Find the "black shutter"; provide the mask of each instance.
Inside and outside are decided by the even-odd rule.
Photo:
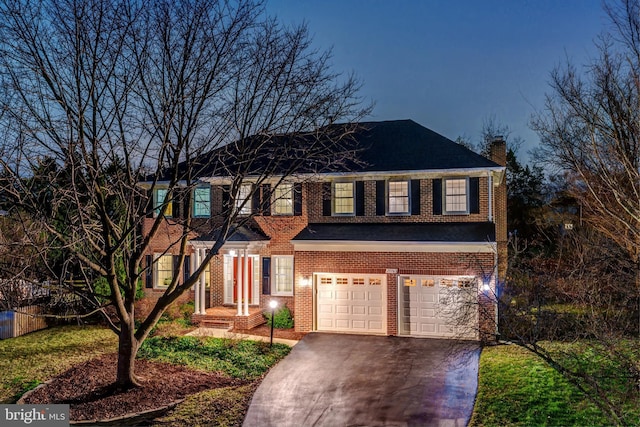
[[[443,210],[442,207],[443,203],[442,202],[442,179],[433,179],[432,182],[433,204],[433,215],[442,215]]]
[[[471,214],[480,214],[479,185],[479,177],[473,177],[469,179],[469,201],[470,205],[469,210]]]
[[[331,216],[332,210],[332,198],[331,183],[323,183],[322,188],[322,193],[323,207],[322,205],[323,212],[323,216]]]
[[[180,257],[181,256],[175,255],[173,257],[173,264],[172,279],[178,274],[180,267],[179,261]]]
[[[382,180],[378,180],[380,181],[376,181],[376,215],[385,215],[386,211],[386,181]]]
[[[187,282],[189,279],[191,275],[190,267],[190,256],[186,255],[184,259],[183,268],[183,283]]]
[[[251,189],[252,193],[251,198],[251,210],[252,214],[260,214],[261,209],[260,190],[256,185],[252,185]]]
[[[230,190],[231,187],[229,185],[225,185],[221,187],[222,189],[222,210],[221,214],[226,214],[229,210],[231,206],[230,205],[231,201]]]
[[[271,215],[271,184],[261,184],[261,206],[260,210],[262,215],[267,216]]]
[[[410,197],[411,215],[420,215],[421,211],[420,188],[420,180],[416,179],[410,181],[410,187],[411,195]]]
[[[154,217],[154,213],[155,203],[153,192],[150,188],[146,192],[148,200],[147,201],[146,205],[144,204],[141,206],[146,206],[148,210],[147,209],[146,216],[147,218],[151,218]]]
[[[146,255],[145,258],[145,265],[147,269],[146,268],[145,277],[145,287],[148,288],[153,288],[153,268],[152,259],[153,261],[152,255]]]
[[[293,212],[296,217],[302,215],[302,183],[295,183],[292,190],[293,192]]]
[[[271,284],[270,275],[271,258],[267,257],[262,257],[262,295],[270,295]]]
[[[355,181],[355,216],[365,216],[365,198],[364,189],[365,185],[364,181]]]

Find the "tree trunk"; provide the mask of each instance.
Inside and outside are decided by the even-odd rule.
[[[135,360],[138,349],[138,343],[134,335],[135,331],[134,325],[130,325],[125,322],[121,322],[121,330],[119,336],[118,359],[117,368],[116,389],[121,391],[129,389],[140,385],[135,375]]]

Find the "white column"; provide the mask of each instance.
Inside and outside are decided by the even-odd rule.
[[[200,286],[200,310],[202,314],[206,314],[206,279],[204,271],[199,278]],[[206,253],[205,249],[199,249],[200,253],[200,260],[202,261],[206,257]]]
[[[244,266],[243,282],[244,292],[243,290],[244,298],[244,315],[247,316],[249,315],[249,283],[250,279],[249,275],[248,260],[249,258],[247,250],[243,250],[243,268]]]
[[[243,276],[242,257],[242,251],[238,251],[237,270],[236,275],[237,311],[238,316],[242,315],[242,305],[243,285],[242,280]]]
[[[195,314],[203,314],[200,309],[200,282],[198,279],[194,285],[194,310]],[[199,255],[200,253],[199,249],[196,249],[193,255],[192,268],[192,274],[199,267],[200,263]]]

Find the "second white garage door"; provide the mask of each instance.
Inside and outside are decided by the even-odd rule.
[[[419,336],[441,338],[477,339],[478,329],[477,281],[474,277],[457,276],[400,276],[399,281],[399,331],[401,335]]]
[[[387,287],[386,275],[346,274],[323,274],[315,274],[316,298],[316,327],[317,331],[360,333],[365,334],[386,334],[386,291]]]

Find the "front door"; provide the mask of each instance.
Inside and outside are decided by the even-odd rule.
[[[237,289],[238,281],[239,277],[241,277],[248,281],[248,295],[243,295],[244,297],[242,302],[244,302],[244,299],[248,297],[248,300],[250,304],[253,302],[253,259],[252,257],[249,258],[247,263],[248,265],[248,274],[247,278],[244,278],[245,271],[242,269],[241,276],[239,275],[238,268],[238,257],[233,257],[233,302],[234,304],[238,302]],[[243,294],[244,292],[244,286],[243,288]]]

